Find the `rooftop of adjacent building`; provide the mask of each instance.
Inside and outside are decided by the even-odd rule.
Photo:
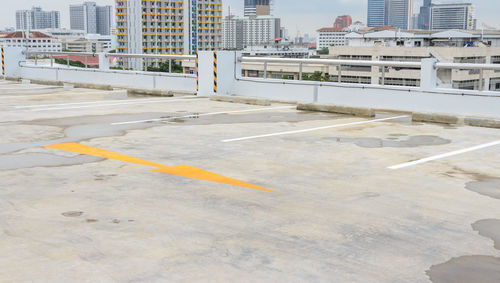
[[[14,32],[8,33],[2,38],[17,38],[21,39],[29,37],[30,38],[54,38],[49,35],[41,32],[39,31],[31,31],[28,33],[24,31],[18,31]]]

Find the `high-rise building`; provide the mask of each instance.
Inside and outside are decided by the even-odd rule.
[[[16,11],[16,27],[18,30],[37,29],[60,28],[60,11],[44,11],[39,7],[34,7],[30,10],[20,10]]]
[[[420,8],[420,11],[418,19],[418,29],[427,30],[431,29],[430,28],[430,9],[432,4],[432,0],[424,0],[423,4]]]
[[[432,4],[430,8],[430,28],[433,30],[459,29],[468,30],[472,30],[476,29],[476,20],[474,14],[474,8],[473,4],[469,3],[454,3],[450,4]]]
[[[387,1],[389,0],[368,0],[367,24],[368,27],[372,27],[383,26],[387,24]]]
[[[76,30],[83,30],[88,33],[93,34],[110,35],[111,28],[112,24],[112,6],[97,6],[95,2],[85,2],[82,4],[74,5],[70,5],[70,23],[71,29]]]
[[[348,15],[344,15],[336,18],[335,22],[333,27],[337,29],[342,29],[348,27],[352,24],[352,17]]]
[[[223,35],[224,49],[235,50],[233,49],[240,50],[246,47],[252,46],[265,45],[273,43],[274,39],[281,37],[281,22],[280,18],[269,16],[259,16],[241,17],[227,16],[223,22]]]
[[[412,0],[388,0],[387,11],[387,24],[393,27],[406,30],[411,28],[412,10]]]
[[[267,16],[271,15],[271,1],[269,0],[245,0],[244,3],[244,16],[250,17],[251,16]]]
[[[117,53],[150,54],[194,54],[198,51],[222,50],[222,0],[165,0],[161,1],[143,0],[116,0],[116,25],[118,46]],[[140,59],[120,60],[119,65],[124,65],[134,69],[141,69],[147,66],[159,64],[159,60],[144,61]]]
[[[96,28],[97,32],[95,33],[102,35],[111,35],[111,28],[113,24],[113,10],[112,6],[97,6],[96,9]]]

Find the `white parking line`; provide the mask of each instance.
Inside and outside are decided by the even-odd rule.
[[[194,114],[165,118],[143,120],[124,122],[113,123],[110,125],[123,125],[130,124],[145,123],[149,122],[166,121],[176,119],[189,118],[195,116],[199,117],[202,116],[220,115],[222,114],[241,113],[248,112],[263,111],[268,110],[289,109],[296,108],[296,106],[282,106],[280,107],[272,107],[266,108],[250,109],[240,110],[228,111],[214,112],[210,113]]]
[[[88,108],[107,107],[111,106],[128,105],[144,104],[157,103],[173,102],[182,101],[194,101],[196,100],[186,99],[163,99],[161,100],[145,101],[139,100],[141,101],[131,101],[119,103],[111,103],[92,105],[75,106],[71,107],[58,107],[50,108],[32,109],[29,110],[33,111],[43,111],[64,110],[75,109]]]
[[[500,139],[499,141],[495,141],[490,143],[480,145],[464,149],[451,152],[434,156],[414,161],[401,164],[388,167],[388,169],[390,169],[394,170],[412,166],[437,160],[442,159],[449,157],[466,153],[498,145],[500,145]]]
[[[113,104],[111,103],[133,102],[157,101],[170,100],[174,100],[172,99],[166,99],[168,98],[162,99],[155,98],[153,99],[121,99],[107,100],[91,101],[87,101],[68,103],[47,104],[41,105],[28,105],[14,106],[14,108],[18,109],[35,108],[56,107],[60,106],[77,105],[96,104],[100,104],[100,103],[104,104],[108,103]]]
[[[339,124],[327,126],[312,128],[292,131],[288,131],[275,133],[259,135],[246,137],[231,139],[222,140],[223,143],[255,139],[274,136],[287,135],[302,133],[321,130],[335,128],[351,126],[366,124],[384,121],[400,119],[401,118],[406,118],[410,116],[405,115],[403,116],[398,116],[386,118],[376,119],[365,121],[356,122],[344,124]]]

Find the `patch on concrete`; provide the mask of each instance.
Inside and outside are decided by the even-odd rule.
[[[498,250],[500,250],[500,219],[485,219],[476,222],[472,224],[472,226],[473,230],[478,232],[481,236],[489,238],[493,240],[494,242],[494,248]]]
[[[68,217],[79,217],[84,214],[83,213],[82,211],[70,211],[62,213],[63,216]]]
[[[334,140],[341,143],[353,143],[360,147],[371,148],[393,147],[394,148],[408,148],[424,146],[429,146],[449,144],[452,141],[435,136],[432,136],[422,135],[423,136],[399,137],[392,136],[386,139],[372,138],[348,138],[344,137],[326,138],[324,139]]]
[[[466,189],[473,191],[482,195],[497,199],[500,199],[500,178],[483,178],[479,180],[467,183],[466,185]]]
[[[23,154],[0,155],[0,170],[13,170],[26,168],[47,167],[54,167],[76,165],[81,165],[81,164],[97,162],[104,159],[92,156],[87,156],[81,155],[72,157],[62,156],[52,154],[42,153],[26,153]]]
[[[500,258],[489,256],[472,255],[474,256],[465,256],[451,259],[450,261],[437,265],[433,266],[426,272],[432,282],[437,283],[469,283],[473,282],[490,283],[496,283],[500,282]]]

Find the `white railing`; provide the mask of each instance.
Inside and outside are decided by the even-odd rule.
[[[184,60],[189,61],[197,59],[195,55],[174,55],[152,54],[133,54],[111,53],[99,53],[77,52],[47,52],[29,51],[25,51],[26,55],[34,58],[35,62],[35,65],[38,65],[39,56],[48,56],[50,59],[50,66],[53,67],[54,63],[54,56],[66,56],[66,62],[68,68],[70,65],[70,60],[71,56],[85,56],[85,63],[84,61],[85,68],[88,68],[88,57],[97,57],[101,54],[103,54],[105,58],[126,58],[149,59],[158,59],[168,61],[169,65],[169,73],[172,73],[172,61],[180,61]],[[121,68],[125,70],[125,65]]]
[[[388,70],[385,67],[394,68],[422,69],[422,62],[407,62],[385,61],[357,60],[320,59],[306,59],[284,58],[252,57],[241,57],[239,63],[263,63],[263,78],[267,80],[268,76],[269,64],[282,64],[298,66],[298,80],[302,80],[304,71],[303,70],[303,66],[310,65],[337,66],[337,82],[342,82],[342,66],[355,66],[376,67],[380,67],[380,84],[385,85],[386,74]],[[442,69],[471,70],[475,70],[479,71],[479,86],[481,91],[484,90],[484,70],[496,71],[500,71],[500,64],[484,64],[462,63],[443,63],[435,62],[433,67],[435,70]]]

